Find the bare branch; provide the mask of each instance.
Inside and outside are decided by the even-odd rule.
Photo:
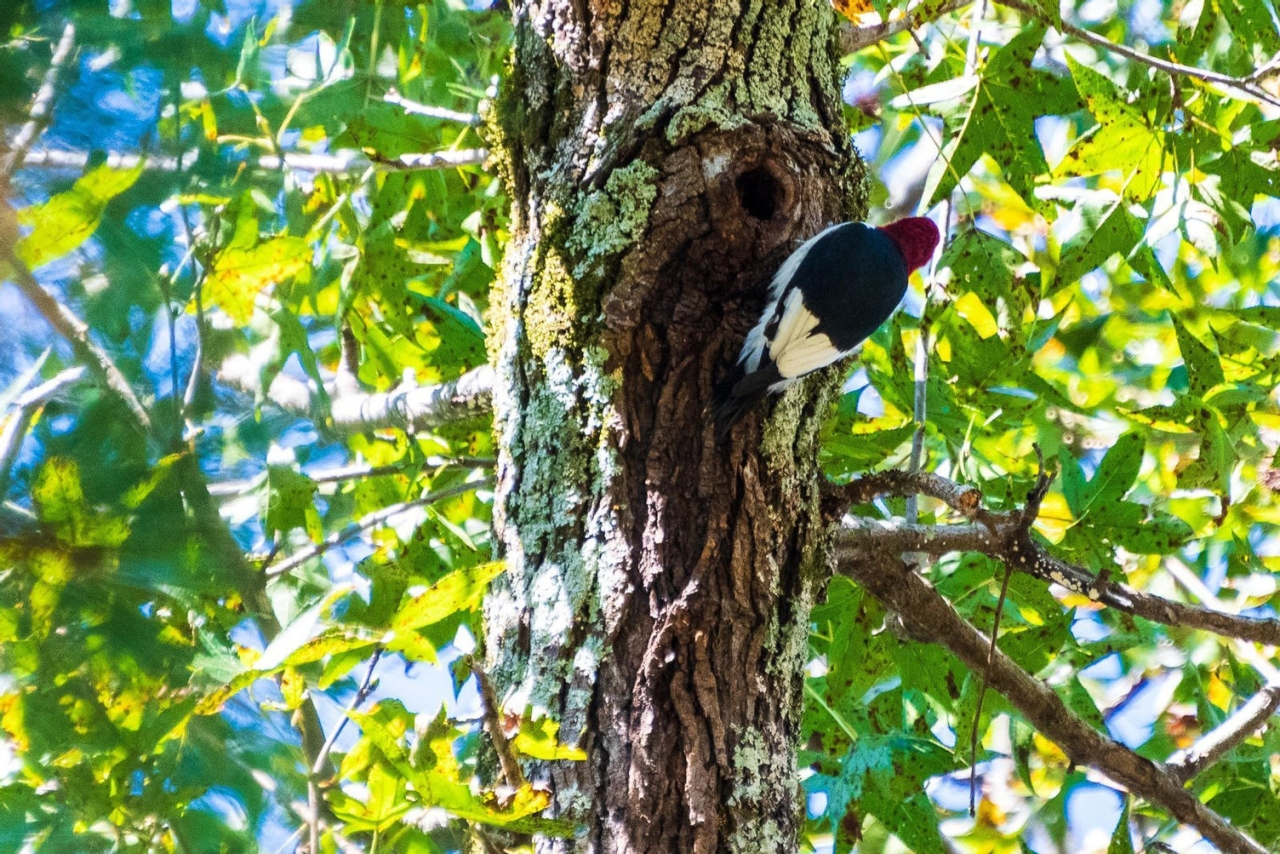
[[[1261,87],[1251,78],[1239,78],[1226,74],[1173,62],[1112,41],[1098,34],[1065,21],[1045,20],[1045,13],[1031,4],[1016,0],[996,0],[1005,6],[1021,12],[1033,18],[1039,18],[1062,33],[1079,39],[1114,54],[1119,55],[1172,75],[1188,77],[1220,85],[1256,100],[1280,107],[1280,100]]]
[[[870,475],[828,491],[827,502],[838,501],[852,495],[866,501],[877,495],[906,495],[912,491],[942,500],[962,515],[981,521],[978,525],[924,526],[859,519],[836,533],[836,554],[842,562],[862,560],[888,551],[898,555],[917,552],[940,556],[947,553],[969,551],[982,553],[1010,564],[1014,569],[1063,586],[1105,606],[1166,625],[1200,629],[1227,637],[1280,646],[1280,620],[1248,617],[1171,601],[1092,574],[1089,570],[1054,557],[1030,532],[1031,518],[1023,511],[993,513],[980,507],[980,493],[934,474],[890,471]],[[1028,507],[1037,507],[1049,481],[1043,472],[1028,498]]]
[[[336,725],[315,756],[308,777],[308,805],[307,828],[311,842],[311,852],[320,852],[319,844],[321,823],[320,797],[320,778],[328,772],[334,770],[329,762],[329,756],[354,711],[366,701],[374,686],[374,675],[384,649],[378,645],[369,659],[364,679]]]
[[[407,113],[448,121],[459,123],[474,127],[481,123],[481,116],[474,114],[464,113],[444,108],[423,104],[400,96],[396,91],[391,90],[383,98],[384,102],[398,106]]]
[[[374,686],[374,674],[383,652],[383,647],[377,645],[369,660],[364,679],[336,725],[313,762],[310,775],[317,777],[324,773],[328,757],[350,718],[350,713],[358,709],[370,695]]]
[[[449,168],[484,164],[490,155],[487,149],[463,149],[455,151],[445,151],[425,153],[408,153],[391,160],[374,159],[373,163],[395,170],[425,170]]]
[[[315,484],[339,483],[347,480],[409,473],[404,465],[398,464],[373,467],[365,463],[352,464],[317,470],[308,470],[303,473]],[[208,488],[210,494],[216,496],[241,495],[250,492],[263,484],[267,476],[265,472],[247,480],[211,483]],[[434,466],[455,466],[477,468],[495,468],[497,458],[466,456],[433,457],[428,457],[427,464]]]
[[[1166,764],[1169,773],[1178,783],[1185,783],[1206,768],[1215,763],[1264,726],[1267,722],[1280,708],[1280,683],[1272,683],[1265,686],[1220,725],[1200,738],[1195,744],[1172,755]]]
[[[902,32],[915,29],[970,4],[973,0],[944,0],[940,3],[925,0],[900,17],[892,20],[865,26],[856,26],[847,22],[842,22],[840,34],[840,51],[846,54],[855,52],[888,39]]]
[[[15,413],[5,424],[0,434],[0,497],[4,496],[8,489],[12,467],[27,432],[39,409],[64,388],[81,380],[87,370],[82,366],[77,366],[61,372],[49,380],[22,393],[14,402]]]
[[[293,152],[281,155],[267,154],[249,159],[248,165],[257,171],[276,172],[285,167],[300,171],[330,174],[349,177],[361,175],[371,167],[391,171],[433,170],[481,165],[488,159],[488,149],[464,149],[455,151],[406,154],[399,157],[373,160],[358,152],[342,152],[334,154],[320,154]],[[183,163],[195,162],[199,153],[191,150],[180,157],[159,154],[153,155],[114,152],[107,155],[105,163],[113,168],[128,169],[142,166],[147,169],[164,172],[179,172]],[[82,170],[88,165],[89,153],[77,151],[41,150],[28,153],[21,166]]]
[[[1266,850],[1207,807],[1160,766],[1096,731],[1071,711],[1050,687],[1023,670],[999,650],[991,659],[988,675],[991,687],[1008,699],[1040,733],[1058,745],[1073,763],[1094,768],[1130,791],[1160,806],[1177,820],[1198,830],[1207,839],[1227,854],[1261,854]],[[975,673],[986,668],[989,639],[965,621],[923,578],[908,570],[899,559],[861,560],[841,563],[840,570],[900,615],[914,637],[925,637],[947,648]]]
[[[1232,646],[1240,659],[1249,663],[1267,682],[1263,689],[1220,725],[1194,745],[1173,755],[1168,761],[1171,773],[1184,783],[1215,762],[1265,724],[1268,719],[1280,709],[1280,670],[1254,644],[1235,640]],[[1196,574],[1178,560],[1170,560],[1166,568],[1175,581],[1200,599],[1205,606],[1217,612],[1230,613],[1227,605],[1210,590]]]
[[[341,394],[334,388],[330,388],[332,428],[339,433],[353,433],[394,427],[411,431],[425,431],[441,425],[482,417],[490,412],[494,377],[491,366],[481,366],[452,381],[432,386],[400,386],[387,392]],[[318,410],[317,397],[309,384],[281,374],[272,381],[265,398],[287,412],[320,421],[324,414]],[[235,355],[226,360],[218,373],[218,380],[248,393],[259,394],[258,370],[247,356]]]
[[[58,301],[41,286],[25,263],[14,254],[12,247],[0,243],[0,262],[6,262],[12,272],[13,281],[55,331],[70,343],[78,359],[97,375],[98,379],[125,404],[138,427],[145,433],[150,429],[150,419],[128,382],[104,349],[92,339],[89,328],[75,313]]]
[[[892,469],[864,475],[844,485],[827,487],[823,498],[830,515],[841,515],[847,507],[866,503],[878,497],[905,497],[911,495],[924,495],[941,501],[968,518],[974,518],[981,509],[982,494],[976,488],[960,484],[930,472],[914,472]]]
[[[7,182],[18,165],[22,163],[30,148],[47,127],[52,118],[52,108],[59,76],[73,50],[76,32],[73,24],[67,23],[64,28],[61,37],[52,54],[50,65],[29,111],[29,119],[18,132],[13,143],[0,162],[0,182]],[[0,186],[0,196],[5,195],[4,188]]]
[[[501,707],[495,690],[482,665],[470,654],[466,659],[466,663],[476,679],[483,705],[483,724],[493,743],[507,784],[516,788],[523,786],[526,781],[518,760],[504,731],[501,716]]]

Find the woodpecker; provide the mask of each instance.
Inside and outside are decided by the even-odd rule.
[[[767,394],[779,392],[801,377],[826,366],[851,353],[891,315],[905,294],[909,274],[925,264],[932,256],[941,236],[936,225],[926,217],[909,217],[878,228],[855,222],[833,225],[804,243],[784,261],[772,280],[763,314],[747,337],[732,373],[721,387],[715,414],[717,437],[723,441],[732,427]]]

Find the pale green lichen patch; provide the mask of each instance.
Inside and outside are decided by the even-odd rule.
[[[638,160],[625,167],[613,171],[601,189],[587,194],[579,203],[572,232],[567,241],[567,248],[581,256],[582,260],[575,268],[574,275],[580,279],[597,270],[601,262],[635,244],[647,228],[650,210],[657,195],[658,171],[648,163]]]
[[[710,88],[697,101],[678,110],[669,124],[666,133],[667,141],[673,145],[679,144],[683,140],[704,130],[732,131],[748,123],[743,116],[729,105],[729,88],[727,84],[719,84]]]
[[[620,379],[606,372],[606,352],[600,346],[585,346],[579,352],[552,345],[536,363],[539,381],[529,383],[520,421],[518,457],[522,462],[519,491],[511,498],[511,517],[520,533],[520,548],[529,569],[523,585],[523,601],[537,605],[529,609],[529,658],[526,673],[539,675],[535,682],[524,685],[528,702],[551,709],[569,734],[586,728],[598,664],[604,648],[598,636],[574,637],[582,626],[598,626],[600,614],[599,576],[617,559],[612,543],[619,535],[619,524],[610,502],[606,500],[618,467],[609,437],[618,418],[614,401]]]
[[[736,854],[755,854],[768,851],[782,851],[794,846],[794,841],[771,815],[779,805],[780,794],[785,799],[786,793],[797,791],[798,783],[791,762],[780,762],[776,752],[769,748],[759,730],[747,728],[739,731],[739,742],[734,751],[732,791],[727,801],[738,819],[734,832],[727,841],[727,848]]]

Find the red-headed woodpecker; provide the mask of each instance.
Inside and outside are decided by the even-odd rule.
[[[930,260],[940,239],[938,227],[926,217],[909,217],[879,228],[853,222],[834,225],[804,243],[787,258],[774,276],[760,320],[747,337],[734,370],[722,387],[715,413],[717,434],[720,439],[765,395],[781,391],[801,377],[826,366],[851,353],[891,315],[905,294],[909,274]]]

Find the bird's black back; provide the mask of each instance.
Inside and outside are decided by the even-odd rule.
[[[815,331],[827,335],[834,345],[842,351],[851,350],[872,334],[893,312],[904,296],[909,281],[904,259],[894,242],[880,230],[861,223],[845,223],[810,249],[792,279],[803,288],[805,305],[813,314],[822,319]],[[842,322],[832,323],[838,317]]]

